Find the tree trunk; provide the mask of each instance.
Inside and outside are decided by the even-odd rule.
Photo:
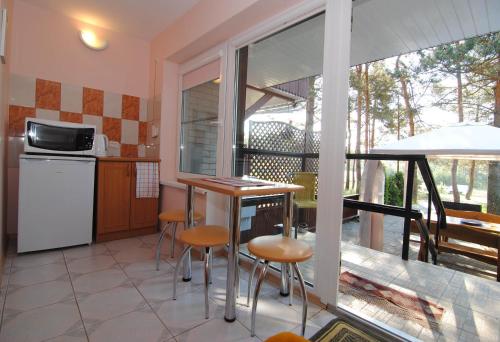
[[[457,85],[457,103],[458,121],[462,123],[464,119],[463,104],[463,91],[462,78],[462,74],[459,68],[456,73]],[[453,196],[454,202],[460,203],[460,194],[458,189],[457,180],[458,160],[453,160],[452,163],[451,174],[452,172],[452,186]]]
[[[405,106],[406,115],[408,119],[409,129],[409,136],[415,136],[414,113],[411,107],[410,96],[408,89],[408,85],[405,76],[400,73],[400,56],[397,57],[396,64],[396,69],[399,74],[399,79],[401,86],[402,93]]]
[[[354,160],[352,162],[352,173],[351,177],[352,181],[351,189],[355,189],[356,188],[356,184],[355,175],[356,169],[355,164],[356,166],[357,162],[358,161]]]
[[[351,123],[350,125],[351,118],[351,114],[350,110],[348,110],[347,117],[347,153],[350,153],[351,147]],[[346,163],[346,173],[345,186],[345,190],[349,190],[350,188],[350,172],[351,160],[347,158]]]
[[[360,155],[361,149],[360,145],[361,141],[361,136],[362,108],[362,104],[363,96],[361,90],[359,86],[357,94],[357,116],[356,139],[356,144],[355,153]],[[356,162],[356,191],[359,195],[360,188],[361,172],[361,167],[360,162],[358,159]],[[356,68],[356,74],[358,82],[361,81],[362,75],[362,68],[359,64]]]
[[[488,167],[488,179],[487,202],[487,212],[493,214],[500,215],[500,162],[494,161],[490,161]],[[500,75],[497,75],[497,78],[495,88],[495,108],[493,125],[496,127],[500,127]]]
[[[371,133],[370,144],[370,148],[374,149],[375,137],[375,119],[373,115],[372,116]]]
[[[470,201],[473,190],[474,184],[475,166],[475,160],[473,160],[472,159],[471,164],[469,171],[469,183],[467,192],[465,198]]]
[[[411,107],[410,94],[408,90],[408,83],[406,77],[400,71],[400,59],[401,55],[397,57],[396,64],[396,70],[399,75],[399,80],[401,85],[401,89],[405,106],[405,112],[408,119],[409,131],[409,136],[415,136],[414,112]],[[415,173],[413,185],[412,200],[415,202],[418,196],[418,188],[417,173]]]
[[[304,149],[306,153],[312,153],[313,133],[314,125],[315,103],[315,87],[314,89],[315,81],[315,77],[309,77],[309,90],[308,97],[306,103],[306,111],[305,134],[305,145]]]
[[[475,178],[475,160],[471,160],[471,165],[469,171],[469,180],[468,189],[465,198],[470,201],[473,190]],[[480,105],[478,104],[477,103],[476,110],[475,122],[479,122]]]
[[[398,94],[397,111],[397,139],[399,142],[400,138],[400,123],[401,125],[400,118],[400,98]],[[400,162],[398,159],[397,164],[397,171],[399,174],[400,168]]]
[[[368,153],[369,149],[369,141],[370,119],[370,113],[369,80],[369,63],[365,63],[364,82],[364,87],[365,109],[365,153]]]

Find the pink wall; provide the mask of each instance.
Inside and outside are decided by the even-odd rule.
[[[12,36],[12,59],[11,72],[26,76],[30,76],[72,84],[86,86],[122,94],[127,94],[142,97],[148,97],[149,60],[150,48],[149,42],[111,31],[98,28],[45,9],[38,8],[19,0],[14,0]],[[79,29],[90,28],[105,36],[109,42],[109,47],[103,51],[94,51],[85,47],[79,39]]]

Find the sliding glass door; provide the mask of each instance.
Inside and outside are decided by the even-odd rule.
[[[295,195],[294,218],[292,236],[307,242],[314,248],[315,242],[319,145],[321,134],[322,67],[323,63],[324,14],[318,14],[256,42],[241,48],[237,51],[237,110],[235,124],[235,132],[233,176],[248,176],[277,182],[301,184],[307,189]],[[242,252],[246,252],[246,242],[256,236],[282,234],[283,196],[262,196],[243,199],[241,234]],[[312,286],[314,280],[314,259],[300,265],[306,281]]]

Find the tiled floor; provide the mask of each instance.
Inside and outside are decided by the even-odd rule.
[[[188,283],[179,282],[178,299],[172,301],[173,268],[175,261],[167,258],[167,242],[159,272],[154,269],[154,245],[158,235],[145,236],[95,245],[16,256],[14,248],[9,249],[1,286],[1,300],[2,318],[0,330],[0,342],[55,341],[73,342],[86,341],[170,341],[260,341],[275,333],[285,330],[299,331],[300,315],[300,298],[295,299],[295,304],[291,308],[279,294],[278,290],[266,284],[259,299],[257,326],[257,338],[250,338],[250,309],[243,305],[237,304],[237,322],[227,323],[223,320],[224,308],[226,269],[226,259],[217,257],[214,261],[213,285],[210,290],[210,320],[204,318],[202,263],[193,259],[193,280]],[[306,333],[309,337],[334,316],[311,303]],[[246,303],[246,292],[248,273],[242,270],[240,303]]]
[[[404,261],[399,257],[343,242],[342,247],[342,271],[349,271],[362,277],[407,293],[413,294],[442,306],[445,311],[439,327],[434,330],[423,328],[419,325],[402,319],[380,308],[348,295],[339,294],[339,303],[349,307],[354,310],[425,341],[500,341],[500,283],[427,263],[416,261]]]

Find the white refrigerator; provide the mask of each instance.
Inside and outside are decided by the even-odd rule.
[[[92,243],[94,186],[95,164],[95,158],[60,156],[38,155],[30,155],[22,154],[20,158],[18,231],[18,253],[57,248]]]

